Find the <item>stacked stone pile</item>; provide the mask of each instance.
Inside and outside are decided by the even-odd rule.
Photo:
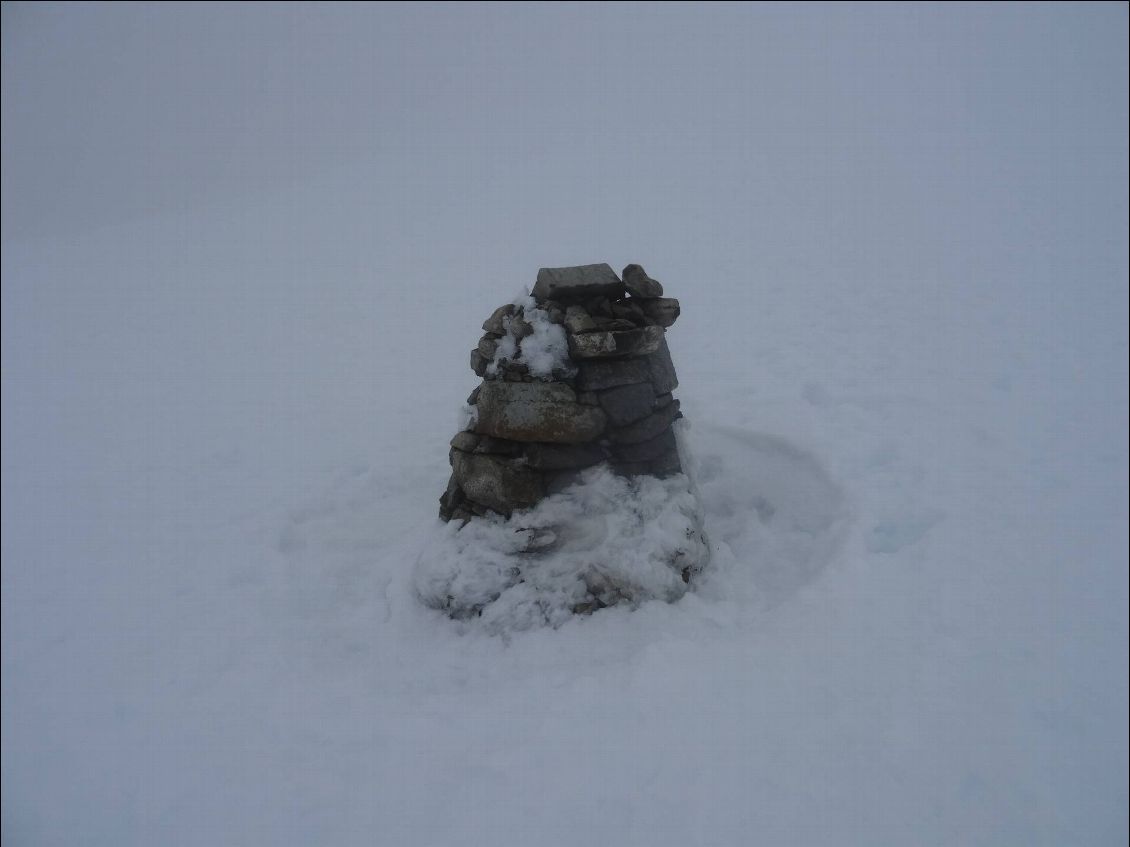
[[[441,499],[440,518],[464,521],[493,512],[503,515],[535,506],[540,500],[575,483],[581,470],[605,462],[620,475],[665,477],[682,472],[672,425],[682,414],[672,394],[678,383],[664,334],[680,315],[678,299],[663,296],[663,287],[638,265],[628,265],[619,278],[607,263],[574,267],[540,269],[530,299],[498,308],[483,324],[484,334],[470,356],[471,368],[484,379],[467,400],[472,409],[468,426],[451,440],[452,477]]]

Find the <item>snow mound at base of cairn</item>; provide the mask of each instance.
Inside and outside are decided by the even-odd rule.
[[[491,632],[516,631],[544,625],[557,627],[577,614],[624,603],[634,606],[648,600],[675,601],[687,591],[692,577],[706,565],[709,556],[698,499],[687,475],[679,473],[663,479],[647,476],[623,477],[600,465],[585,472],[577,484],[507,518],[497,515],[444,524],[422,553],[413,572],[415,589],[422,602],[457,619],[476,619]]]

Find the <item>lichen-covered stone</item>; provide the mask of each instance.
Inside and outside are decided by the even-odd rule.
[[[481,338],[476,349],[482,357],[489,361],[493,359],[498,345],[498,339],[488,334],[484,334]]]
[[[516,460],[503,459],[484,454],[473,454],[456,451],[453,466],[453,476],[466,498],[481,506],[503,514],[509,514],[515,510],[534,506],[544,495],[544,486],[541,474],[527,468]]]
[[[482,329],[486,332],[499,336],[506,335],[506,319],[516,314],[518,307],[511,303],[498,307],[482,325]]]
[[[648,382],[612,388],[599,394],[600,407],[607,413],[610,424],[618,427],[627,425],[646,417],[652,413],[656,394]]]
[[[607,418],[601,408],[577,404],[575,391],[565,384],[540,382],[516,383],[495,381],[485,383],[477,401],[478,416],[475,428],[477,433],[524,442],[580,443],[594,440],[603,433]]]
[[[609,332],[592,332],[579,335],[569,334],[568,339],[570,354],[576,359],[617,358],[646,355],[656,351],[663,340],[663,329],[649,326],[644,328]]]
[[[555,268],[540,268],[532,294],[539,303],[552,300],[562,304],[575,303],[596,297],[606,297],[619,298],[624,295],[624,286],[611,267],[605,263],[598,264]]]

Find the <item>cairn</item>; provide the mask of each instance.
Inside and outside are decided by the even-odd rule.
[[[682,472],[672,424],[681,417],[679,401],[671,396],[678,383],[664,334],[680,315],[679,300],[663,296],[663,287],[636,264],[628,265],[619,278],[608,264],[540,269],[530,299],[498,307],[483,324],[484,334],[470,354],[470,366],[483,380],[466,401],[472,409],[467,428],[450,440],[451,479],[440,501],[440,518],[465,522],[492,513],[508,516],[576,483],[582,470],[603,463],[621,475],[665,477]]]

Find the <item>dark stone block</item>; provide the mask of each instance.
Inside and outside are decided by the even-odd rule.
[[[525,455],[530,468],[546,471],[581,468],[597,464],[606,459],[605,451],[598,445],[593,443],[568,445],[545,443],[526,444]]]
[[[613,388],[600,393],[598,401],[608,416],[610,424],[618,427],[627,425],[646,417],[651,414],[655,400],[655,393],[649,383],[641,383]]]
[[[591,265],[540,269],[532,293],[533,297],[540,303],[550,300],[563,304],[575,303],[598,297],[622,298],[624,294],[624,285],[609,265],[602,263]]]
[[[634,444],[649,441],[658,436],[671,425],[674,420],[680,416],[679,401],[672,401],[641,420],[624,427],[610,431],[608,437],[613,443],[622,444]]]
[[[618,444],[613,449],[613,459],[619,462],[651,462],[676,447],[674,432],[668,427],[659,435],[647,441],[633,444]]]

